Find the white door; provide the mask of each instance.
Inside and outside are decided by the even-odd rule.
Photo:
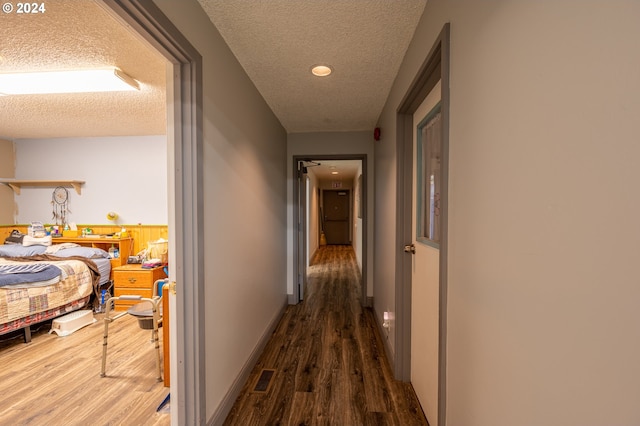
[[[414,253],[412,267],[411,348],[411,382],[431,426],[437,426],[438,417],[439,327],[439,279],[440,275],[439,220],[440,179],[437,174],[441,169],[439,162],[442,156],[437,147],[442,145],[442,138],[437,136],[440,116],[438,111],[441,91],[439,82],[414,114],[413,172],[413,202],[412,229]]]

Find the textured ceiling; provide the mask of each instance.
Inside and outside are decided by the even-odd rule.
[[[427,0],[198,0],[201,4],[249,76],[288,132],[338,131],[373,130],[388,94]],[[314,77],[309,71],[314,64],[328,64],[334,69],[333,75],[325,78]]]
[[[288,132],[371,130],[375,125],[426,2],[421,0],[199,0],[209,17],[216,26],[260,92]],[[165,61],[114,19],[95,0],[56,0],[46,2],[47,13],[35,15],[0,14],[0,72],[117,66],[141,83],[142,91],[118,93],[0,96],[0,138],[8,139],[157,134],[166,134]],[[310,74],[311,65],[329,64],[335,72],[322,80]]]
[[[0,13],[0,72],[15,72],[37,70],[56,70],[74,68],[92,68],[116,66],[141,83],[141,91],[135,92],[76,94],[0,96],[0,139],[133,135],[157,135],[166,133],[165,61],[107,13],[100,5],[90,0],[57,0],[46,2],[46,12],[41,14]]]

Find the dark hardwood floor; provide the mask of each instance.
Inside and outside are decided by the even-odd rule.
[[[395,381],[388,363],[372,311],[360,306],[360,278],[353,250],[350,246],[322,246],[314,257],[304,302],[288,306],[283,316],[224,425],[428,425],[410,384]],[[262,370],[274,370],[266,391],[254,391]]]

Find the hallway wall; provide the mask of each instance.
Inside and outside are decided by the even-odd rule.
[[[598,2],[567,0],[560,2],[526,2],[515,0],[460,1],[430,0],[379,121],[384,137],[376,146],[375,301],[377,315],[394,306],[394,266],[396,185],[395,152],[395,117],[397,108],[445,22],[451,22],[451,76],[449,273],[447,373],[447,424],[471,426],[598,425],[630,426],[640,424],[640,320],[638,275],[640,198],[635,187],[640,178],[637,118],[640,114],[640,51],[636,46],[640,35],[640,2],[617,0]]]
[[[155,2],[203,57],[203,156],[204,216],[206,223],[204,230],[204,257],[205,301],[206,415],[209,422],[216,413],[259,343],[286,304],[285,244],[286,226],[286,133],[196,0],[179,1],[155,0]],[[232,399],[224,402],[232,404],[236,395],[231,395]]]
[[[367,154],[368,170],[367,188],[373,188],[374,174],[373,170],[374,152],[373,130],[370,131],[337,132],[293,133],[288,135],[287,142],[287,269],[287,294],[293,295],[294,284],[293,271],[293,237],[294,233],[293,214],[293,157],[300,155],[332,155]],[[367,296],[373,296],[373,267],[372,263],[373,255],[373,190],[370,190],[367,202],[368,225],[367,234],[369,243],[367,255],[369,260],[367,267]]]

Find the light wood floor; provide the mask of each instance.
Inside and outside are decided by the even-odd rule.
[[[34,332],[31,344],[25,344],[20,336],[7,341],[8,334],[0,337],[0,425],[170,425],[170,413],[156,413],[157,408],[170,390],[156,381],[154,350],[150,342],[151,332],[139,328],[136,318],[126,315],[110,325],[106,377],[100,378],[103,328],[103,321],[99,321],[65,337],[49,334],[50,324],[41,327],[38,332]]]
[[[304,302],[287,308],[285,313],[224,424],[245,426],[277,425],[428,425],[411,386],[394,380],[370,309],[362,309],[359,300],[359,276],[352,247],[347,246],[323,246],[315,257]],[[253,392],[262,369],[274,369],[275,373],[266,392]]]

